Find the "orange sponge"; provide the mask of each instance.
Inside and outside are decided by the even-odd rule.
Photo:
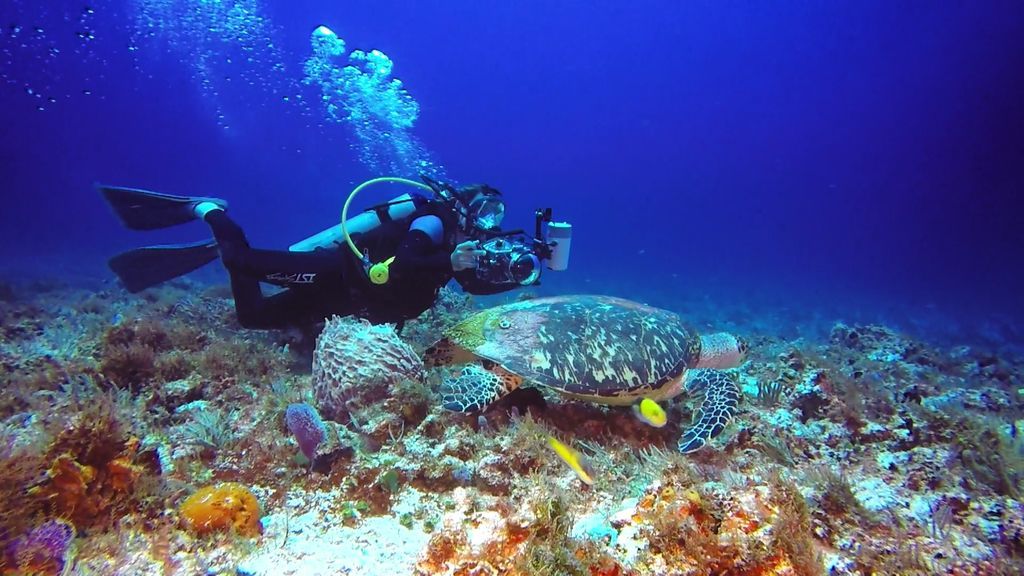
[[[233,529],[237,533],[244,536],[254,536],[261,533],[260,517],[262,513],[258,501],[249,489],[238,483],[228,482],[202,488],[185,500],[180,507],[180,514],[188,528],[200,535]]]

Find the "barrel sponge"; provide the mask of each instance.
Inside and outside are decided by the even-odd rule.
[[[255,536],[261,533],[260,517],[262,513],[258,501],[249,489],[239,483],[227,482],[202,488],[186,499],[180,507],[180,514],[186,526],[198,535],[234,530],[238,534],[244,536]]]
[[[316,343],[313,362],[313,389],[316,405],[325,417],[337,421],[344,421],[349,414],[350,402],[365,405],[389,397],[394,385],[406,380],[422,380],[424,368],[422,361],[408,344],[401,340],[391,325],[371,325],[368,321],[336,316],[328,320]]]
[[[701,352],[696,368],[727,369],[739,366],[745,359],[749,346],[746,341],[730,333],[720,332],[701,336]]]

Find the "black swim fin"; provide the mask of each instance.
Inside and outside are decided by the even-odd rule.
[[[193,271],[217,258],[219,254],[217,243],[212,239],[189,244],[147,246],[127,251],[111,258],[108,262],[109,267],[119,278],[129,292],[135,293]]]
[[[177,196],[130,188],[96,185],[100,192],[126,227],[135,230],[150,230],[168,227],[184,223],[196,219],[192,207],[201,202],[211,202],[227,209],[227,203],[223,200],[215,198]]]

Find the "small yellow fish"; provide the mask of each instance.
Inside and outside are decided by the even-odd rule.
[[[637,404],[633,405],[632,409],[636,417],[641,421],[651,426],[658,428],[665,426],[667,422],[667,415],[664,409],[656,402],[648,398],[644,398]]]
[[[577,475],[582,481],[588,485],[593,485],[594,482],[591,468],[582,455],[565,444],[553,437],[549,437],[548,440],[550,446],[556,453]]]

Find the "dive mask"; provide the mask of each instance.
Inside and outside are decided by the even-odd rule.
[[[477,196],[469,205],[469,213],[474,226],[482,230],[493,230],[499,228],[504,216],[504,204],[498,195],[482,195]]]

